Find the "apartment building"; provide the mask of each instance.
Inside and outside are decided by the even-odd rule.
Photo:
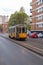
[[[32,7],[31,11],[32,15],[32,19],[31,30],[43,30],[43,0],[32,0],[32,2],[30,4]]]
[[[3,33],[7,31],[8,23],[8,16],[2,15],[0,15],[0,24],[2,27],[2,31]]]

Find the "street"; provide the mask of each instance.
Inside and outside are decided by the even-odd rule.
[[[39,56],[36,55],[30,51],[21,46],[20,46],[9,40],[2,37],[0,37],[0,65],[43,65],[43,58]]]
[[[43,38],[31,38],[27,37],[27,39],[22,41],[14,39],[9,38],[9,34],[8,33],[2,34],[0,32],[0,36],[11,41],[16,43],[17,44],[26,48],[32,51],[33,52],[37,53],[39,55],[43,56]]]
[[[36,46],[38,48],[43,49],[43,38],[29,38],[25,41],[23,42],[33,45],[31,46]]]

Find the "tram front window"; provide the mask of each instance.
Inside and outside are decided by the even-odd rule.
[[[22,33],[26,32],[26,28],[22,28]]]

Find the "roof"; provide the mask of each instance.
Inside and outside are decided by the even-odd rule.
[[[17,24],[19,25],[15,25],[8,28],[20,27],[26,27],[26,25],[24,24]]]

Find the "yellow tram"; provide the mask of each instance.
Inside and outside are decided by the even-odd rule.
[[[11,38],[22,39],[26,39],[27,37],[27,28],[25,24],[20,24],[13,26],[9,27],[9,37]]]

